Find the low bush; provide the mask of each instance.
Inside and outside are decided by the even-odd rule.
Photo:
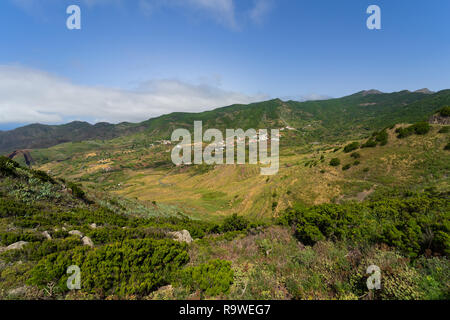
[[[344,147],[344,152],[347,153],[348,153],[355,150],[359,148],[360,146],[359,142],[354,142],[350,144],[348,144],[348,145]]]
[[[450,117],[450,106],[445,106],[447,107],[442,108],[439,112],[440,115],[444,117]]]
[[[341,162],[339,158],[334,158],[332,159],[331,160],[329,164],[330,164],[330,165],[335,167],[339,166]]]
[[[150,239],[132,240],[127,240],[120,243],[116,243],[93,249],[85,247],[78,247],[72,250],[52,254],[45,257],[32,269],[29,284],[40,286],[44,286],[51,282],[56,283],[61,291],[68,291],[66,283],[68,278],[66,271],[69,266],[74,265],[79,266],[82,273],[81,282],[81,291],[102,296],[109,295],[116,295],[120,297],[125,297],[131,295],[145,296],[160,286],[168,284],[181,267],[187,263],[189,259],[186,245],[169,240],[154,240]]]
[[[202,294],[209,297],[213,297],[229,293],[231,285],[233,284],[234,273],[231,267],[231,262],[217,259],[201,265],[192,267],[188,267],[182,270],[180,278],[183,285],[191,291],[195,291],[199,290]]]
[[[249,221],[245,218],[236,214],[233,214],[232,216],[225,218],[225,219],[221,227],[221,231],[223,232],[238,231],[242,231],[247,229],[249,225]]]
[[[368,202],[361,204],[354,203],[334,204],[325,204],[307,208],[300,208],[288,210],[280,220],[281,224],[295,225],[297,238],[306,244],[313,244],[320,240],[326,239],[333,240],[345,240],[360,245],[364,243],[383,243],[401,250],[410,257],[414,257],[428,250],[443,255],[450,255],[450,228],[447,215],[450,209],[450,204],[445,198],[425,193],[402,198],[393,198],[382,201]]]
[[[444,148],[444,150],[450,150],[450,141]]]

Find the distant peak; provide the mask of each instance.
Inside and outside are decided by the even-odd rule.
[[[428,94],[432,94],[435,93],[427,88],[423,88],[423,89],[416,90],[415,93],[421,93]]]
[[[382,94],[384,93],[380,91],[375,89],[370,89],[372,90],[366,90],[361,92],[363,96],[371,95]]]

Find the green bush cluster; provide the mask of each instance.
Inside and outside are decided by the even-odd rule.
[[[401,138],[405,138],[414,134],[420,135],[424,135],[428,133],[431,129],[431,127],[428,122],[420,122],[405,128],[400,128],[396,129],[397,137],[401,139]]]
[[[447,107],[443,107],[439,112],[440,115],[444,117],[450,117],[450,106],[445,106]]]
[[[217,259],[198,266],[188,267],[182,270],[180,278],[183,285],[191,291],[196,291],[198,290],[203,294],[209,297],[213,297],[229,293],[231,285],[233,284],[234,273],[231,267],[231,262]]]
[[[48,182],[54,184],[56,184],[56,181],[50,176],[45,172],[40,170],[31,170],[31,171],[35,178],[36,178],[43,182]]]
[[[39,261],[40,259],[52,254],[67,251],[75,248],[82,245],[80,238],[75,236],[62,239],[46,240],[38,239],[38,241],[29,243],[20,250],[14,250],[3,253],[3,257],[9,261],[20,260],[35,261]]]
[[[97,294],[101,296],[114,295],[121,297],[133,295],[145,296],[159,287],[170,283],[179,269],[187,263],[189,259],[186,249],[187,245],[168,240],[156,240],[150,239],[128,240],[93,249],[89,249],[85,247],[77,247],[72,250],[51,254],[40,260],[36,266],[32,269],[29,284],[41,286],[46,286],[49,282],[57,283],[60,290],[67,291],[66,285],[68,277],[66,271],[69,266],[76,265],[80,267],[81,273],[81,290],[88,293]]]
[[[382,130],[374,132],[370,138],[360,147],[363,148],[372,148],[378,146],[378,145],[383,146],[387,144],[388,140],[388,136],[387,129]]]
[[[445,126],[441,128],[438,132],[439,133],[449,133],[450,131],[450,126]]]
[[[17,218],[22,217],[30,217],[40,212],[40,208],[35,206],[30,206],[20,202],[8,199],[0,198],[0,218],[13,217]]]
[[[249,221],[245,218],[236,214],[233,214],[225,219],[220,229],[221,229],[222,232],[241,231],[246,230],[249,226]]]
[[[341,163],[341,162],[339,158],[335,158],[331,159],[329,164],[332,166],[335,166],[336,167],[340,165]]]
[[[427,250],[444,255],[450,255],[450,224],[448,220],[448,212],[450,212],[450,204],[447,198],[425,193],[403,198],[393,198],[380,201],[367,202],[362,204],[353,203],[335,204],[326,204],[305,208],[288,210],[280,220],[281,223],[295,226],[297,238],[306,244],[313,244],[324,239],[349,241],[355,244],[373,243],[383,243],[396,248],[413,258]]]
[[[444,150],[450,150],[450,142],[448,143],[447,144],[444,148]]]
[[[3,176],[17,176],[16,168],[20,167],[18,166],[20,165],[16,162],[4,156],[0,156],[0,175]]]
[[[19,232],[21,233],[13,232],[2,232],[4,233],[0,233],[0,243],[3,245],[7,246],[16,242],[21,241],[32,242],[41,241],[45,238],[41,235],[38,235],[34,233],[28,232]]]
[[[359,142],[354,142],[349,144],[344,147],[344,152],[347,153],[351,152],[358,149],[360,146]]]
[[[72,194],[77,198],[82,199],[80,200],[84,200],[86,199],[86,195],[85,193],[79,185],[72,182],[70,182],[66,185],[72,190]]]
[[[343,166],[342,169],[344,171],[346,171],[350,169],[351,168],[351,164],[347,164]]]
[[[87,234],[95,244],[104,244],[123,241],[127,239],[143,239],[147,238],[158,239],[162,239],[167,237],[165,232],[158,228],[147,228],[143,227],[135,228],[128,228],[124,229],[119,227],[108,226],[91,230],[87,232]]]

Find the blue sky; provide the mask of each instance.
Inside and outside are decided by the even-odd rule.
[[[427,87],[435,91],[450,88],[450,27],[448,23],[450,0],[419,1],[415,0],[341,0],[79,0],[1,0],[0,9],[0,129],[8,129],[21,124],[34,122],[55,123],[77,120],[119,122],[123,120],[138,121],[173,111],[198,111],[235,103],[246,103],[275,97],[301,99],[344,96],[361,90],[374,88],[388,92],[405,89],[414,90]],[[382,14],[382,30],[368,30],[366,26],[366,8],[373,3],[380,6]],[[79,4],[82,15],[82,30],[66,29],[66,6]]]

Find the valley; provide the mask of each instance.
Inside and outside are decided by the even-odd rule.
[[[448,299],[450,291],[449,236],[450,200],[450,179],[448,110],[450,90],[436,93],[402,92],[389,94],[367,91],[339,99],[304,103],[276,100],[243,106],[232,106],[198,114],[172,114],[134,125],[142,129],[115,137],[67,142],[28,150],[34,162],[30,169],[23,157],[1,158],[0,201],[0,297],[30,299],[367,299],[375,297],[364,286],[366,279],[365,269],[370,264],[379,265],[385,277],[383,290],[375,293],[376,299]],[[203,120],[206,128],[280,128],[280,167],[277,175],[261,176],[259,165],[173,165],[170,152],[176,144],[168,140],[173,128],[193,129],[194,120]],[[65,268],[71,264],[79,265],[85,278],[80,291],[67,290]],[[102,261],[100,269],[94,268],[96,261]],[[16,147],[29,147],[21,142]]]

